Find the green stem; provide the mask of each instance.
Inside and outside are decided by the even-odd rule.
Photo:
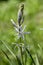
[[[25,61],[24,65],[26,65],[27,59],[27,55],[25,50]]]
[[[25,54],[25,56],[24,54],[25,58],[24,65],[26,65],[27,59],[27,54],[25,49]],[[26,48],[26,37],[25,35],[24,43],[24,47]]]
[[[21,56],[22,65],[24,65],[23,58],[22,46],[21,44],[20,48]],[[22,40],[21,39],[20,37],[20,44]]]

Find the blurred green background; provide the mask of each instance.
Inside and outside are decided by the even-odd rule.
[[[9,47],[10,45],[10,49],[15,53],[17,52],[17,48],[15,52],[14,50],[14,46],[15,45],[11,44],[17,41],[18,42],[17,38],[16,33],[12,24],[10,20],[12,19],[15,20],[16,24],[18,24],[17,19],[17,15],[20,3],[22,3],[23,2],[25,6],[24,11],[25,19],[23,25],[23,26],[26,25],[28,26],[26,27],[25,31],[29,31],[32,33],[30,35],[26,35],[26,42],[28,46],[29,44],[29,48],[34,58],[35,54],[37,54],[37,58],[38,58],[39,65],[43,65],[43,30],[40,30],[40,28],[43,28],[43,0],[0,0],[0,40],[4,41],[7,45],[8,44]],[[1,50],[2,48],[5,52],[6,50],[6,52],[10,57],[12,61],[13,65],[16,65],[14,61],[14,58],[12,56],[1,42],[0,43],[0,65],[11,65],[5,56],[2,52]],[[27,65],[30,65],[29,62],[30,64],[30,60],[28,58]]]

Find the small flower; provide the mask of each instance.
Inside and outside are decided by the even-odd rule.
[[[18,37],[18,38],[22,37],[24,41],[24,34],[30,34],[32,32],[24,32],[24,31],[26,27],[26,24],[22,30],[22,25],[20,26],[16,25],[16,24],[13,20],[12,18],[11,20],[12,24],[13,24],[15,29],[18,34],[19,32]],[[19,31],[19,29],[20,29],[20,30]]]

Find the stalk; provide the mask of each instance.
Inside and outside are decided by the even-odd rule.
[[[21,44],[20,48],[21,58],[22,65],[24,65],[23,58],[22,46]],[[20,44],[22,41],[20,36],[20,38]]]

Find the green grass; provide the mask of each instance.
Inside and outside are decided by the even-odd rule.
[[[25,31],[29,31],[32,33],[29,35],[24,36],[26,37],[26,42],[29,47],[29,49],[33,57],[36,61],[37,63],[36,65],[38,65],[39,62],[39,65],[43,65],[43,30],[40,30],[40,28],[43,28],[43,0],[35,0],[37,1],[33,0],[10,0],[7,2],[0,2],[0,40],[4,41],[9,47],[10,48],[13,53],[14,51],[14,55],[15,53],[17,56],[18,50],[18,48],[16,48],[16,51],[14,50],[15,46],[11,43],[19,42],[17,39],[17,38],[16,34],[15,36],[16,32],[14,29],[12,24],[10,20],[11,18],[14,19],[17,24],[18,24],[17,19],[17,14],[19,6],[19,4],[23,1],[25,5],[24,13],[25,15],[25,19],[23,25],[23,26],[26,25],[28,26],[26,27]],[[11,65],[9,62],[9,61],[2,52],[1,49],[3,49],[7,54],[10,58],[11,60],[12,65],[16,65],[15,59],[13,57],[1,42],[0,43],[0,65]],[[27,58],[27,65],[31,65],[31,61],[30,56],[28,60]],[[34,56],[37,55],[37,57]],[[36,59],[37,59],[39,60],[37,61]]]

